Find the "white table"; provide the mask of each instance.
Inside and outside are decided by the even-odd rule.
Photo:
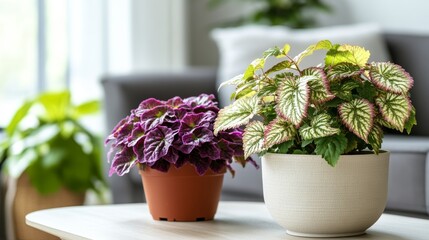
[[[243,202],[220,202],[214,221],[196,222],[175,222],[153,221],[149,213],[146,204],[131,204],[71,207],[43,210],[31,213],[25,217],[28,225],[50,233],[64,239],[98,239],[102,240],[163,239],[259,239],[304,239],[288,235],[285,230],[274,222],[263,203]],[[401,240],[425,240],[429,239],[429,220],[387,214],[383,214],[377,223],[367,231],[365,235],[355,237],[345,238],[349,240],[358,239]]]

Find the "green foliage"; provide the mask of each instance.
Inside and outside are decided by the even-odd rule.
[[[81,117],[99,112],[99,101],[92,101],[76,106],[71,103],[69,91],[45,93],[33,99],[24,103],[16,112],[6,129],[6,139],[0,143],[0,159],[4,159],[4,172],[17,179],[24,172],[28,175],[33,186],[42,194],[49,194],[55,192],[62,186],[76,192],[83,192],[89,189],[93,190],[97,193],[101,193],[99,188],[106,184],[102,174],[101,157],[100,153],[102,144],[99,139],[78,122]]]
[[[330,166],[335,166],[338,160],[340,155],[346,150],[347,146],[347,138],[343,135],[333,135],[335,136],[330,136],[317,139],[315,139],[316,149],[315,148],[315,153],[322,156],[327,162]]]
[[[347,45],[334,45],[325,39],[311,46],[295,57],[288,56],[290,46],[286,44],[284,48],[274,47],[264,52],[263,57],[252,62],[246,71],[252,69],[248,79],[241,75],[228,82],[237,87],[232,99],[239,99],[219,112],[214,131],[223,130],[247,124],[243,138],[246,154],[270,152],[296,154],[320,154],[331,166],[335,165],[341,154],[345,154],[371,150],[377,154],[380,152],[383,135],[383,127],[410,132],[412,127],[416,125],[415,110],[410,101],[409,91],[413,84],[413,79],[401,66],[388,62],[367,63],[370,53],[362,47]],[[326,50],[325,64],[301,70],[298,63],[318,50]],[[265,61],[271,57],[275,57],[279,63],[268,69],[264,69]],[[260,121],[248,123],[256,115]],[[247,94],[240,94],[245,89]]]
[[[246,0],[249,2],[253,2],[257,3],[259,7],[253,8],[254,10],[248,14],[237,19],[231,22],[226,23],[227,26],[234,26],[252,23],[270,25],[283,25],[295,28],[305,28],[314,26],[316,22],[313,14],[305,14],[311,11],[330,12],[331,8],[324,2],[320,0],[291,0],[287,1],[271,0],[258,1],[252,0]],[[220,0],[210,0],[210,6],[214,7],[226,2],[230,2],[232,1]]]

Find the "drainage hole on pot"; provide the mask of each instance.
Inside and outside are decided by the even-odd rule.
[[[199,217],[201,218],[196,218],[196,221],[205,221],[205,217]]]
[[[160,221],[168,221],[168,218],[159,218]]]

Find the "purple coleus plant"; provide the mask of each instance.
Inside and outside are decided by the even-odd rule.
[[[226,168],[233,174],[235,173],[230,164],[235,160],[245,166],[247,161],[258,167],[250,157],[245,160],[244,155],[242,138],[243,132],[241,128],[234,128],[219,132],[215,137],[213,131],[214,123],[219,109],[213,95],[201,94],[200,96],[182,99],[178,96],[166,101],[162,101],[152,98],[145,100],[125,118],[120,121],[106,140],[106,145],[111,142],[107,160],[112,164],[108,175],[116,174],[121,176],[129,172],[137,163],[166,173],[172,164],[178,169],[187,162],[194,166],[199,175],[203,175],[209,169],[219,173]]]

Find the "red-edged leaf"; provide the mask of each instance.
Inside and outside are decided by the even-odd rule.
[[[410,74],[404,70],[401,66],[388,62],[380,62],[376,63],[373,63],[370,68],[369,72],[371,81],[379,88],[386,91],[399,94],[405,94],[410,90],[413,85],[414,81]]]
[[[339,107],[339,113],[342,121],[345,126],[352,132],[366,142],[368,142],[368,136],[373,126],[374,116],[374,106],[368,100],[364,99],[353,99],[352,101],[343,103]]]
[[[269,123],[264,133],[264,144],[265,148],[269,148],[277,144],[293,139],[296,133],[296,129],[294,125],[287,121],[282,119],[277,118]]]
[[[309,88],[307,83],[311,76],[305,76],[298,78],[288,76],[281,82],[277,92],[277,105],[276,110],[279,115],[293,123],[294,125],[299,126],[306,115],[308,106],[310,101],[310,93]]]
[[[308,76],[312,76],[313,78],[308,79],[308,85],[310,89],[310,99],[313,104],[319,104],[330,100],[334,98],[335,96],[330,92],[328,80],[322,68],[315,67],[311,67],[304,70],[303,71],[303,75]]]

